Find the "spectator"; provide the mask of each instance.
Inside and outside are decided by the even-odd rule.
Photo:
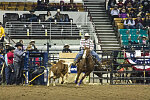
[[[126,6],[127,10],[129,8],[133,8],[133,5],[130,1]]]
[[[116,0],[109,0],[108,2],[108,6],[109,8],[107,9],[112,8],[115,6],[116,2]]]
[[[50,22],[52,22],[52,18],[51,13],[50,11],[47,11],[47,15],[45,17],[45,21]]]
[[[129,2],[130,2],[132,6],[133,4],[133,0],[126,0],[124,4],[126,7]]]
[[[23,45],[22,49],[24,52],[25,48],[23,44],[23,40],[19,40],[19,42]]]
[[[134,24],[135,26],[135,21],[133,20],[131,16],[129,16],[127,20],[124,21],[124,25],[125,29],[134,29],[135,28]]]
[[[66,7],[64,3],[64,1],[60,1],[60,3],[59,7],[60,11],[66,11]]]
[[[117,5],[115,5],[114,9],[111,10],[112,22],[114,18],[119,18],[119,8],[118,10]]]
[[[60,12],[60,9],[57,9],[57,12],[54,17],[57,22],[63,22],[63,16]]]
[[[143,18],[144,18],[145,14],[142,9],[142,7],[139,7],[139,10],[138,8],[136,12],[138,13],[135,15],[140,16]]]
[[[150,26],[150,16],[146,15],[144,21],[144,27],[148,29]]]
[[[135,18],[136,16],[135,10],[133,9],[131,9],[129,15],[130,16],[132,16],[132,18]]]
[[[135,25],[137,29],[143,29],[144,28],[143,23],[143,21],[140,16],[137,16],[137,19],[135,21]]]
[[[123,9],[125,9],[127,13],[129,12],[127,8],[126,10],[126,6],[124,4],[123,6],[120,10],[120,14],[121,14]]]
[[[69,4],[68,5],[68,11],[77,11],[78,10],[75,4],[71,3]]]
[[[67,44],[65,44],[63,49],[62,52],[65,53],[72,53],[72,51],[68,48],[71,47]]]
[[[149,10],[150,6],[150,1],[149,0],[145,0],[141,2],[143,3],[142,4],[144,13],[145,13]]]
[[[123,4],[122,0],[119,0],[117,4],[118,6],[118,8],[122,8],[124,4]]]
[[[7,54],[7,62],[8,66],[6,66],[5,71],[6,80],[6,84],[9,85],[13,84],[15,80],[14,77],[14,64],[13,66],[14,52],[15,48],[13,47],[9,47],[9,52]]]
[[[21,77],[22,69],[21,71],[22,67],[22,63],[23,55],[25,52],[22,51],[22,47],[23,45],[21,43],[17,42],[15,46],[16,47],[18,48],[14,51],[14,66],[15,72],[15,76],[16,80],[15,78],[16,82],[16,85],[19,85],[21,81],[21,79],[20,81]]]
[[[140,4],[140,0],[135,0],[133,4],[133,8],[139,8],[141,3]]]
[[[64,19],[65,17],[64,22],[69,22],[70,21],[69,16],[68,14],[64,14]]]
[[[53,3],[53,5],[51,5],[51,10],[53,11],[57,11],[58,7],[56,3]]]
[[[148,43],[147,38],[148,37],[144,36],[142,38],[142,44],[147,45]]]
[[[35,41],[33,40],[32,39],[26,49],[28,51],[36,51],[37,49],[35,45]]]
[[[127,14],[125,9],[123,9],[121,14],[119,14],[120,18],[127,18]]]
[[[37,20],[37,16],[33,13],[36,11],[32,10],[30,12],[30,16],[29,21],[32,22],[36,22]]]
[[[0,40],[1,48],[3,48],[3,45],[5,34],[4,28],[2,27],[2,23],[0,21]]]

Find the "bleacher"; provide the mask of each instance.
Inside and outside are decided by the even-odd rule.
[[[142,37],[144,36],[148,37],[147,31],[148,32],[147,30],[137,29],[118,29],[119,34],[120,36],[121,44],[124,45],[129,45],[129,42],[140,44],[142,41]]]
[[[0,10],[4,10],[19,11],[29,11],[34,9],[35,10],[36,10],[37,4],[37,2],[0,2]],[[78,10],[79,11],[84,11],[83,4],[81,3],[75,3]],[[54,4],[56,4],[57,7],[59,4],[59,3],[50,3],[46,6],[47,5],[43,5],[43,7],[53,7]],[[66,7],[68,7],[66,6],[70,3],[65,3]]]

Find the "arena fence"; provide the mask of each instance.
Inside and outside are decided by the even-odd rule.
[[[114,51],[110,50],[108,51],[96,50],[96,51],[99,55],[101,58],[102,63],[103,65],[101,69],[101,70],[96,69],[96,66],[93,72],[91,73],[89,81],[91,83],[100,83],[105,84],[105,83],[113,85],[125,85],[142,84],[149,84],[150,78],[150,57],[148,48],[143,50],[130,50]],[[53,53],[53,51],[49,51],[49,59],[51,62],[60,60],[59,59],[59,53]],[[72,52],[79,52],[76,50]]]

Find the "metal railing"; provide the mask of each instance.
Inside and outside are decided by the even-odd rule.
[[[93,32],[95,31],[93,26],[91,26],[91,22],[82,23],[68,22],[7,22],[5,25],[5,29],[7,34],[9,35],[7,36],[14,37],[29,37],[27,36],[35,37],[33,36],[40,37],[45,37],[43,36],[50,37],[60,37],[58,36],[67,37],[78,37],[82,35],[87,32],[91,34],[95,33]]]

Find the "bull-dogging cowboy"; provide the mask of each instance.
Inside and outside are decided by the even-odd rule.
[[[23,43],[22,45],[19,41],[18,43],[16,43],[15,47],[17,47],[17,48],[14,52],[14,61],[15,75],[16,81],[16,85],[19,85],[20,83],[21,74],[22,64],[23,54],[26,53],[22,51],[22,49]]]
[[[92,40],[91,41],[90,36],[87,32],[84,36],[84,38],[80,40],[80,46],[81,50],[77,55],[74,61],[73,65],[76,65],[79,61],[82,56],[83,56],[84,50],[85,48],[89,48],[91,51],[91,55],[96,58],[98,66],[99,64],[100,66],[100,62],[101,60],[98,55],[94,50],[94,44]]]

